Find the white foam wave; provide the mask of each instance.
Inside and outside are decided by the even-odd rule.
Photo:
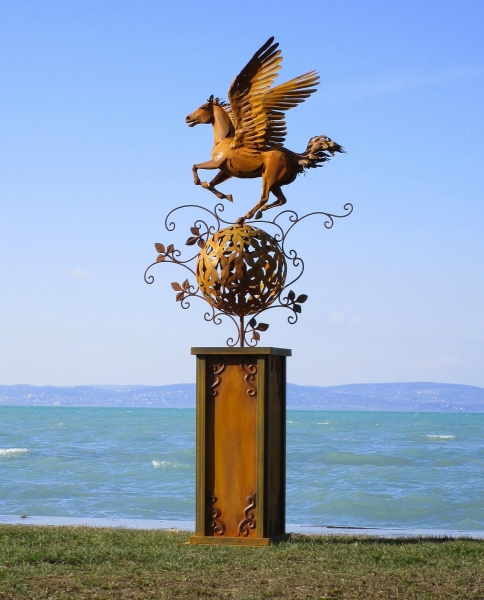
[[[456,437],[453,435],[426,435],[427,438],[432,439],[453,439]]]
[[[0,457],[7,456],[14,456],[23,454],[28,452],[29,450],[26,448],[0,448]]]
[[[154,468],[171,468],[169,467],[175,468],[183,466],[182,464],[178,463],[174,463],[167,461],[159,461],[153,460],[151,464],[152,464]]]
[[[329,425],[329,422],[317,422],[318,425]]]

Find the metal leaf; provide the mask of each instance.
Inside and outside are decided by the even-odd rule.
[[[295,295],[294,291],[290,290],[287,297],[290,302],[291,300],[291,302],[295,300]]]
[[[190,246],[194,245],[197,242],[198,238],[199,237],[189,237],[185,243],[185,245]]]
[[[191,227],[190,230],[193,235],[198,237],[200,234],[200,232],[199,228],[195,227]]]
[[[176,300],[177,302],[183,300],[183,299],[185,295],[185,293],[183,292],[179,292],[176,296]]]
[[[165,253],[165,246],[163,244],[159,243],[155,243],[155,249],[160,253]]]
[[[257,323],[255,318],[253,318],[248,322],[248,326],[252,328],[254,328],[255,327]]]
[[[156,261],[157,263],[162,262],[165,260],[166,256],[165,254],[159,254],[157,257]]]
[[[253,332],[252,339],[258,341],[260,341],[260,335],[255,329]]]
[[[174,250],[174,245],[172,244],[170,244],[166,250],[166,253],[169,254],[173,252]]]
[[[171,285],[172,289],[176,291],[182,291],[182,288],[180,284],[176,282],[172,282]]]
[[[200,248],[203,249],[205,247],[206,241],[201,238],[200,238],[197,243]]]
[[[259,323],[256,328],[256,330],[261,331],[265,331],[269,328],[269,324],[263,323]]]
[[[301,303],[301,304],[305,302],[308,298],[309,297],[305,294],[302,294],[298,296],[296,300],[297,303]]]
[[[302,310],[300,305],[296,304],[294,304],[293,308],[294,312],[299,313],[301,313]]]
[[[187,279],[182,283],[182,287],[184,290],[188,290],[189,286],[190,288],[189,280]]]

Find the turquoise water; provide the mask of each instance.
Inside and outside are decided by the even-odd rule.
[[[484,414],[362,412],[288,411],[287,438],[287,521],[293,523],[374,527],[405,527],[467,529],[484,529]],[[190,409],[142,409],[55,407],[0,407],[0,514],[194,520],[195,457],[195,411]]]

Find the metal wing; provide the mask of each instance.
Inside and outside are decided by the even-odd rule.
[[[246,147],[256,152],[260,144],[261,126],[259,120],[264,94],[269,90],[271,85],[276,78],[282,62],[282,57],[277,43],[273,43],[275,38],[271,37],[254,55],[244,68],[231,84],[228,94],[236,130],[232,146],[239,148]]]
[[[313,86],[318,84],[319,77],[315,71],[302,75],[271,89],[270,85],[274,81],[281,66],[282,58],[279,51],[275,52],[277,44],[272,45],[272,37],[254,56],[238,77],[234,81],[229,91],[229,96],[236,128],[233,146],[243,152],[250,153],[256,153],[269,148],[282,146],[286,133],[286,125],[283,112],[302,102],[316,90]]]
[[[319,85],[319,77],[316,71],[312,71],[302,75],[269,90],[264,97],[262,115],[256,120],[260,121],[263,117],[265,122],[264,139],[264,147],[267,148],[277,146],[282,146],[287,133],[284,112],[301,103],[313,93],[317,91],[313,86]]]

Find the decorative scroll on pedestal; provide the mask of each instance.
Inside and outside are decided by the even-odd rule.
[[[211,496],[210,501],[212,510],[211,515],[211,526],[213,530],[216,535],[224,535],[226,530],[224,522],[220,519],[221,515],[221,512],[219,508],[215,506],[217,500],[217,496]]]
[[[257,365],[244,361],[241,362],[242,366],[246,373],[245,378],[244,376],[245,381],[248,385],[247,394],[251,397],[257,397],[257,391],[255,383],[257,372]]]
[[[239,523],[238,528],[238,536],[248,537],[251,529],[255,529],[256,527],[255,513],[251,511],[256,508],[256,492],[246,497],[248,505],[244,510],[245,518]]]
[[[211,392],[214,397],[218,395],[218,391],[216,388],[220,385],[221,381],[220,375],[222,374],[226,367],[225,363],[221,364],[214,364],[212,367],[214,377],[214,381],[211,385]]]
[[[223,204],[217,204],[212,211],[199,205],[185,205],[170,211],[165,220],[165,228],[171,233],[176,227],[171,215],[182,209],[194,208],[206,212],[214,221],[214,225],[201,218],[196,219],[190,229],[191,235],[186,242],[187,246],[198,246],[200,251],[184,260],[181,253],[174,245],[154,244],[159,256],[145,271],[145,282],[151,285],[155,278],[147,273],[156,263],[170,263],[182,266],[194,276],[196,283],[191,283],[189,279],[171,284],[176,293],[176,299],[183,309],[190,308],[190,298],[197,298],[206,301],[210,308],[204,315],[205,320],[220,325],[223,317],[228,317],[237,328],[237,335],[226,339],[227,346],[256,346],[260,340],[260,334],[269,328],[269,324],[257,321],[260,315],[269,309],[282,308],[291,311],[287,323],[295,324],[308,297],[304,294],[296,294],[291,288],[301,277],[304,271],[304,262],[295,249],[287,249],[287,237],[295,225],[311,216],[321,215],[325,218],[323,225],[325,229],[333,228],[334,219],[344,218],[350,215],[354,207],[348,202],[344,207],[344,214],[338,215],[317,211],[300,217],[293,210],[285,210],[276,215],[273,220],[258,220],[257,225],[264,224],[273,231],[271,235],[251,222],[235,223],[225,220],[220,216],[224,209]]]

